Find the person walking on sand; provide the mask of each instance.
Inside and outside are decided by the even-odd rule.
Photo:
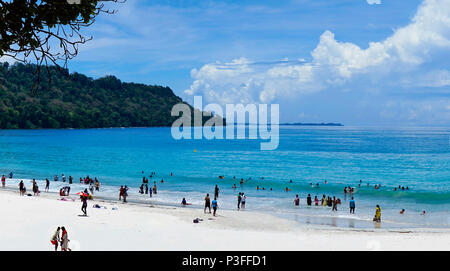
[[[353,196],[349,202],[350,213],[353,214],[354,214],[355,208],[355,201]]]
[[[46,182],[45,191],[48,192],[49,191],[49,187],[50,183],[48,179],[49,178],[46,178]]]
[[[25,187],[23,181],[21,180],[19,184],[19,191],[21,196],[23,196],[25,193]]]
[[[83,195],[81,196],[80,197],[82,202],[82,206],[81,209],[85,217],[86,215],[87,217],[87,196]]]
[[[2,175],[1,181],[2,183],[2,187],[5,188],[5,184],[6,180],[5,175]]]
[[[217,198],[214,198],[213,202],[212,200],[213,215],[214,216],[216,216],[216,211],[218,207]]]
[[[374,217],[373,220],[374,221],[378,223],[382,222],[381,221],[381,209],[379,205],[376,205],[376,212]]]
[[[214,197],[217,198],[219,197],[219,189],[217,183],[215,187]]]
[[[128,192],[128,188],[125,184],[125,187],[123,189],[123,196],[122,194],[123,198],[123,203],[126,203],[127,202],[126,199],[128,195],[127,190]]]
[[[70,240],[68,238],[68,234],[64,226],[60,228],[62,229],[61,243],[61,250],[64,251],[71,251],[70,247],[69,249],[68,247],[68,243]]]
[[[208,208],[209,209],[209,213],[211,213],[211,207],[209,194],[207,194],[205,198],[205,202],[204,213],[206,213],[206,209]]]
[[[121,186],[119,192],[119,200],[120,202],[123,195],[123,188],[124,190],[123,186]]]
[[[59,236],[60,232],[60,227],[58,227],[56,231],[53,235],[50,241],[54,246],[55,247],[55,251],[57,251],[58,245],[60,241],[61,243],[60,234]]]

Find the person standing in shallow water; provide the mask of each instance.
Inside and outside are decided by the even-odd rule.
[[[354,214],[355,208],[355,201],[353,197],[352,197],[349,203],[350,213],[353,214]]]
[[[308,194],[307,199],[307,205],[310,206],[311,206],[312,202],[311,196],[312,195]]]
[[[376,205],[376,211],[373,221],[377,222],[378,223],[382,222],[381,221],[381,209],[379,205]]]
[[[300,199],[297,193],[296,196],[294,200],[294,204],[295,206],[299,206]]]
[[[240,207],[242,198],[242,195],[240,191],[238,194],[238,201],[237,208],[239,211]]]
[[[2,175],[2,179],[1,180],[3,189],[4,187],[5,189],[5,184],[6,180],[5,175]]]
[[[209,194],[207,194],[205,198],[205,202],[204,213],[206,213],[206,209],[208,208],[209,209],[209,213],[211,213],[211,209],[210,200]]]
[[[215,187],[214,197],[217,198],[219,197],[219,189],[217,184]]]
[[[246,197],[244,193],[242,191],[242,194],[241,198],[242,196],[241,205],[241,209],[245,209]]]

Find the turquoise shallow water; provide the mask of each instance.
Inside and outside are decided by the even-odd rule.
[[[450,224],[450,128],[411,128],[305,127],[281,126],[278,149],[274,151],[260,151],[260,140],[174,140],[171,135],[170,128],[124,128],[73,130],[0,130],[0,171],[6,175],[12,170],[15,178],[26,179],[35,178],[40,180],[62,174],[74,176],[75,182],[86,175],[99,178],[102,184],[101,194],[105,196],[117,196],[117,186],[124,185],[131,187],[130,198],[150,200],[147,196],[136,193],[144,175],[148,176],[152,170],[157,173],[152,181],[158,181],[159,193],[151,201],[169,204],[178,204],[183,196],[196,207],[200,207],[205,193],[213,193],[214,185],[218,184],[221,190],[219,201],[221,208],[234,209],[238,190],[247,194],[247,211],[254,210],[268,212],[304,223],[361,228],[374,226],[371,221],[376,203],[381,205],[383,212],[382,227],[393,228],[418,227],[448,228]],[[325,194],[341,198],[343,202],[334,214],[329,208],[304,206],[307,193],[313,196]],[[348,215],[348,198],[344,198],[343,187],[349,185],[356,187],[355,199],[357,204],[356,215]],[[301,208],[294,208],[292,201],[297,193],[301,198]],[[397,185],[408,186],[410,191],[392,191]],[[249,179],[243,186],[238,185],[240,178]],[[52,182],[51,188],[56,191],[61,184]],[[266,187],[267,191],[256,191],[256,185]],[[74,183],[73,191],[85,187]],[[320,188],[310,187],[310,183],[320,183]],[[382,184],[382,189],[373,189],[373,184]],[[404,215],[397,214],[401,208],[407,209]],[[418,215],[423,210],[427,210],[427,216]],[[234,182],[239,187],[235,190],[231,189]],[[218,175],[225,175],[225,180],[218,179]],[[284,187],[288,187],[293,191],[285,192]],[[363,180],[362,187],[358,187],[359,180]],[[159,183],[160,178],[165,180],[164,184]],[[10,186],[16,181],[9,181]]]

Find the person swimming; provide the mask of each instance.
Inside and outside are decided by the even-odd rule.
[[[404,214],[405,210],[406,209],[402,209],[400,212],[400,214]]]

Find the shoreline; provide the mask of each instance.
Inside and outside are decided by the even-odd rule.
[[[18,192],[11,189],[0,189],[0,216],[9,218],[2,223],[4,228],[0,234],[0,250],[53,250],[49,240],[51,235],[57,226],[64,226],[68,229],[70,242],[69,246],[74,250],[450,250],[450,231],[439,231],[414,229],[414,231],[400,230],[369,230],[310,227],[271,215],[250,211],[218,210],[218,216],[214,217],[197,208],[188,208],[159,205],[147,205],[136,203],[123,203],[106,199],[96,199],[88,201],[88,217],[81,217],[81,203],[76,196],[74,200],[62,201],[57,193],[41,192],[41,196],[19,196]],[[191,221],[196,218],[204,219],[197,224]],[[98,204],[104,208],[93,208],[93,204]]]
[[[294,220],[282,217],[278,215],[256,210],[244,210],[222,209],[218,208],[218,217],[221,213],[225,213],[232,217],[242,214],[246,214],[245,216],[263,217],[272,220],[279,221],[276,223],[283,223],[289,226],[289,230],[295,230],[300,229],[307,230],[330,231],[353,232],[382,232],[405,233],[450,233],[450,228],[436,227],[389,227],[379,228],[375,227],[375,223],[369,222],[374,225],[374,228],[357,228],[338,226],[334,226],[327,224],[310,223],[305,221]],[[150,208],[158,212],[163,213],[168,210],[176,210],[173,212],[179,212],[184,211],[198,215],[204,215],[202,206],[195,205],[181,206],[180,204],[164,202],[150,202],[139,199],[129,199],[126,204],[109,196],[100,196],[94,194],[93,200],[88,200],[88,206],[97,203],[105,203],[113,205],[122,205],[135,206],[139,208]],[[79,203],[79,196],[73,191],[70,196],[61,197],[58,193],[53,191],[44,192],[40,191],[40,196],[30,196],[36,198],[58,199],[65,198],[69,198]],[[13,194],[18,193],[18,189],[8,185],[4,188],[0,188],[0,194],[3,192],[9,192]],[[342,219],[344,218],[334,217],[331,215],[323,215],[319,217],[327,219]],[[243,227],[247,229],[246,225],[240,225],[235,227],[233,223],[230,223],[230,227],[238,230]],[[318,217],[302,214],[301,217],[306,218]],[[357,221],[357,218],[347,218],[345,219]],[[187,219],[186,222],[190,222],[197,217],[193,217],[192,220]],[[254,229],[251,224],[249,228]],[[384,222],[384,224],[389,224],[389,222]],[[31,193],[28,190],[27,194]],[[279,228],[275,227],[276,231]],[[383,221],[382,223],[378,225],[383,225]],[[28,197],[26,195],[22,197]],[[286,228],[282,230],[288,230]]]

